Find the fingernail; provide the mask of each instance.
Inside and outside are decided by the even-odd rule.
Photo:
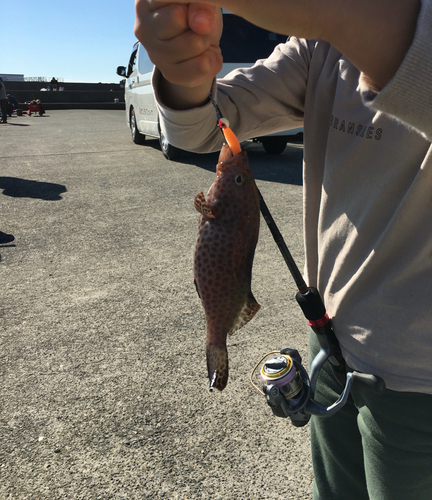
[[[203,27],[210,28],[212,24],[211,18],[206,14],[204,13],[198,13],[194,16],[193,21],[194,23],[199,25]]]

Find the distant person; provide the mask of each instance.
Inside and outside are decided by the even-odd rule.
[[[52,90],[57,90],[58,84],[58,83],[57,79],[53,77],[50,82],[50,83]]]
[[[7,99],[7,95],[5,86],[1,77],[0,78],[0,99],[1,117],[2,115],[1,122],[3,123],[7,123],[7,103],[8,103]]]
[[[18,109],[18,105],[19,105],[18,101],[15,97],[10,95],[11,94],[7,94],[7,114],[12,117],[12,113],[16,110]]]
[[[36,100],[36,103],[39,104],[39,109],[40,109],[39,113],[41,117],[44,113],[45,115],[45,110],[42,104],[40,99]]]

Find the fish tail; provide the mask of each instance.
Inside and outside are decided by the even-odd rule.
[[[206,351],[207,361],[208,375],[210,383],[209,388],[211,392],[215,388],[221,391],[226,387],[228,380],[228,355],[226,345],[215,346],[213,345],[207,345]]]

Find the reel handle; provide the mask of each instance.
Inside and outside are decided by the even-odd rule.
[[[360,384],[368,388],[377,394],[382,394],[386,388],[385,383],[383,379],[377,376],[371,374],[367,374],[354,371],[352,374],[352,379],[354,384]]]

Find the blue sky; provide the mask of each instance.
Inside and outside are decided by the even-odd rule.
[[[94,82],[113,83],[121,80],[115,73],[118,65],[127,65],[133,45],[136,40],[133,33],[134,15],[134,0],[74,0],[70,1],[54,0],[0,0],[0,15],[2,20],[0,28],[0,74],[8,73],[22,74],[26,77],[62,78],[66,82]]]

